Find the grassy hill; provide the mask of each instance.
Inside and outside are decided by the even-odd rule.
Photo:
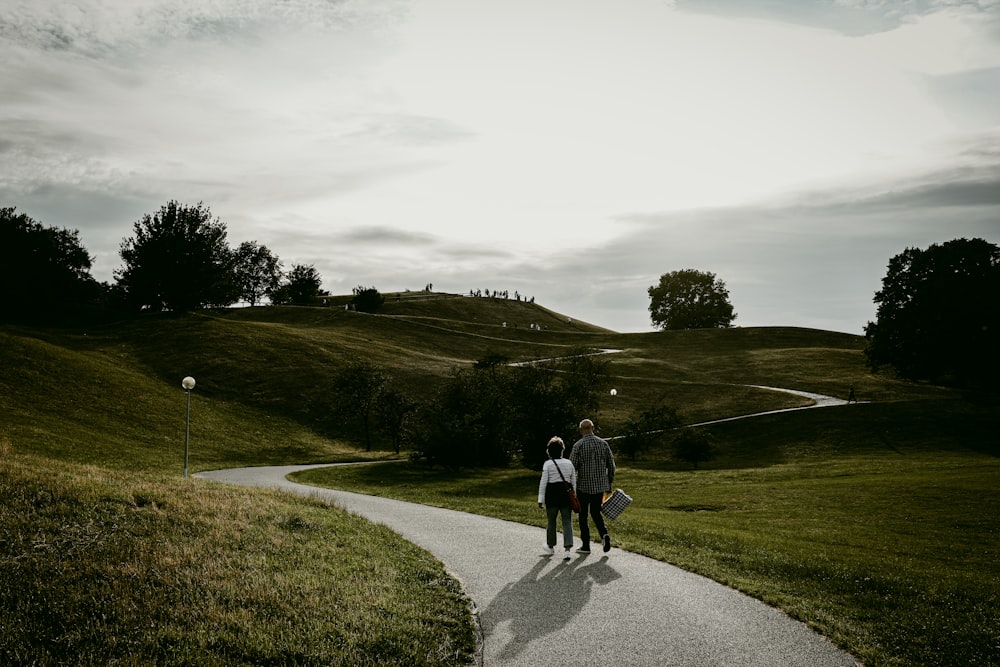
[[[271,519],[253,527],[262,541],[319,548],[330,533],[316,508],[281,505],[292,501],[203,487],[201,482],[181,479],[186,401],[179,381],[192,374],[191,469],[200,470],[242,465],[322,462],[387,457],[388,451],[361,452],[350,434],[330,425],[331,377],[349,361],[363,357],[388,368],[398,389],[418,395],[430,393],[455,370],[493,353],[518,361],[556,357],[582,349],[612,349],[610,392],[594,418],[605,435],[662,396],[688,424],[807,404],[807,400],[750,385],[786,388],[844,397],[852,383],[863,405],[789,413],[707,426],[721,453],[703,471],[689,472],[660,450],[623,465],[622,477],[638,500],[616,535],[626,547],[676,563],[746,590],[804,619],[871,664],[933,664],[947,653],[986,665],[998,655],[997,617],[997,405],[972,401],[954,391],[872,375],[864,368],[862,337],[798,328],[762,328],[630,334],[611,332],[525,302],[421,293],[389,296],[378,316],[330,308],[251,308],[43,328],[0,326],[0,444],[5,451],[2,489],[9,510],[3,518],[5,557],[66,574],[80,557],[110,562],[98,578],[113,587],[145,567],[140,545],[177,543],[186,554],[213,548],[217,560],[235,557],[227,542],[193,537],[177,516],[196,515],[198,525],[232,521],[240,503],[263,503]],[[536,473],[514,469],[450,478],[443,473],[415,492],[421,500],[443,505],[504,487],[518,494],[475,509],[530,523],[539,520],[523,512]],[[59,539],[58,516],[68,525],[87,526],[97,508],[111,525],[126,526],[109,559],[91,530],[65,536],[71,557],[32,548],[30,515],[55,522],[43,539]],[[445,619],[435,658],[414,656],[403,631],[386,640],[401,664],[461,663],[468,653],[469,625]],[[269,660],[287,659],[316,637],[284,640],[259,618],[242,629],[221,611],[213,626],[260,640],[228,649],[251,663],[262,645],[274,645]],[[171,646],[206,648],[190,626],[168,624],[170,635],[135,639],[169,663]],[[9,567],[2,578],[0,620],[27,613],[19,604],[29,583],[17,584]],[[328,628],[318,619],[339,604],[365,605],[362,600],[314,598],[318,618],[307,621],[319,636],[351,635],[350,628]],[[191,564],[163,547],[144,558],[160,559],[159,571],[187,577]],[[91,582],[56,577],[49,602],[62,590],[104,601]],[[64,637],[75,612],[38,617],[39,632]],[[338,474],[337,484],[365,489],[364,470]],[[229,606],[255,605],[259,590],[234,593]],[[381,543],[392,535],[373,536],[370,553],[407,551]],[[451,596],[452,607],[441,618],[467,618],[461,597]],[[219,572],[204,572],[193,580],[217,589]],[[400,567],[431,568],[417,551]],[[140,578],[139,592],[158,590],[162,582]],[[401,466],[400,495],[409,487],[409,466]],[[354,656],[376,653],[370,636]],[[432,588],[398,595],[434,596]],[[260,563],[243,563],[251,578]],[[158,519],[140,531],[133,522]],[[52,500],[65,497],[75,513]]]
[[[720,330],[633,334],[607,332],[523,302],[463,297],[386,304],[385,314],[369,315],[332,308],[252,308],[174,316],[156,316],[95,325],[36,330],[14,327],[0,329],[5,373],[0,378],[4,430],[19,451],[39,453],[74,461],[165,471],[176,468],[176,446],[183,438],[184,400],[179,380],[191,374],[199,383],[192,395],[193,469],[262,463],[330,461],[357,453],[325,424],[333,401],[331,377],[348,362],[362,357],[385,366],[401,390],[423,396],[448,378],[452,371],[494,353],[519,361],[560,356],[579,348],[623,350],[612,359],[613,382],[618,393],[594,417],[609,435],[614,417],[622,420],[664,395],[688,423],[804,404],[800,399],[743,385],[764,385],[845,396],[849,385],[856,384],[861,400],[884,401],[948,396],[948,392],[869,375],[863,364],[862,339],[850,335],[789,328]],[[512,326],[527,312],[543,329]]]

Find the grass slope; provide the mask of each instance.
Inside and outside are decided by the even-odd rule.
[[[335,308],[253,308],[55,328],[0,327],[0,438],[16,460],[7,485],[13,499],[17,485],[36,485],[60,466],[114,487],[90,496],[129,497],[152,482],[166,484],[155,501],[193,489],[208,495],[176,510],[185,515],[197,505],[227,504],[226,491],[175,480],[181,471],[184,434],[184,396],[179,379],[192,374],[199,383],[192,394],[191,465],[193,470],[242,465],[330,461],[366,458],[330,418],[332,375],[352,359],[366,358],[386,366],[400,390],[426,395],[458,368],[493,353],[518,361],[559,356],[584,348],[621,350],[611,360],[610,394],[594,417],[605,435],[660,397],[676,408],[687,424],[806,404],[803,399],[746,385],[780,387],[844,396],[852,383],[864,405],[787,413],[708,427],[723,455],[700,472],[683,470],[662,450],[624,465],[619,479],[637,501],[615,529],[622,546],[682,565],[748,591],[812,624],[872,665],[991,664],[998,653],[997,583],[996,406],[972,404],[950,391],[869,374],[864,366],[861,337],[791,327],[628,334],[611,333],[521,301],[460,297],[391,299],[382,314],[373,316]],[[401,467],[396,485],[378,491],[539,524],[531,501],[536,472],[523,470],[467,472],[460,476]],[[50,567],[77,598],[97,595],[55,553],[42,550],[37,571]],[[162,522],[156,532],[121,536],[121,550],[173,540],[171,522]],[[6,515],[4,541],[16,562],[32,551],[27,541],[10,537],[17,514]],[[52,508],[69,525],[102,525],[97,502],[90,515]],[[39,496],[38,512],[70,482],[58,475]],[[463,654],[468,626],[456,621],[446,645]],[[338,473],[334,484],[366,488],[365,470]],[[68,620],[39,620],[41,636],[59,636]],[[97,581],[119,585],[130,570],[111,567]],[[227,510],[201,514],[204,524],[232,522]],[[318,530],[295,533],[318,548],[329,534]],[[223,559],[243,541],[224,541],[214,547]],[[382,568],[379,553],[396,551],[386,543],[371,556]],[[4,606],[2,619],[25,610]],[[9,588],[14,572],[8,568],[2,579]],[[245,604],[254,605],[256,593],[246,592]],[[456,600],[451,615],[467,613]],[[259,510],[274,517],[291,510]],[[247,617],[247,633],[261,632]],[[209,547],[193,541],[192,554]],[[73,533],[87,545],[88,532]]]
[[[616,545],[703,574],[772,604],[823,633],[869,665],[996,665],[1000,643],[1000,540],[1000,446],[995,439],[1000,416],[956,400],[885,403],[801,411],[707,426],[724,455],[701,470],[685,470],[662,456],[636,463],[621,461],[616,483],[632,494],[635,504],[611,527]],[[377,474],[366,468],[312,470],[295,475],[298,481],[393,497],[484,514],[537,526],[542,540],[545,517],[533,507],[538,472],[521,470],[469,472],[429,471],[418,466],[394,466]]]
[[[346,665],[466,665],[474,654],[475,642],[463,593],[435,559],[393,533],[325,505],[272,492],[224,488],[33,457],[6,454],[0,464],[0,593],[0,663],[7,665]]]

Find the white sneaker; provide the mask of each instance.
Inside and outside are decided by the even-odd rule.
[[[552,547],[547,546],[543,548],[543,553],[546,555],[553,555],[554,553],[554,548]]]
[[[563,560],[566,561],[570,560],[571,554],[569,550],[565,550],[563,556]]]

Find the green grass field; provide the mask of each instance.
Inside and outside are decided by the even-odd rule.
[[[998,654],[998,535],[1000,531],[1000,467],[994,439],[997,417],[970,414],[963,406],[943,403],[943,413],[929,419],[924,405],[893,405],[889,423],[878,404],[795,412],[721,424],[711,429],[727,454],[701,470],[681,470],[666,462],[652,468],[623,461],[616,482],[634,497],[634,505],[611,527],[616,545],[703,574],[777,606],[829,637],[870,665],[994,665]],[[460,509],[543,527],[545,518],[534,507],[537,473],[520,469],[455,473],[394,465],[390,468],[319,469],[296,474],[296,480]],[[776,440],[770,434],[799,430],[801,437]],[[953,433],[965,434],[968,440],[947,444]]]
[[[0,663],[7,665],[252,665],[275,664],[324,665],[467,665],[476,646],[461,588],[432,557],[391,532],[321,504],[267,491],[218,488],[150,474],[116,471],[8,453],[0,467],[0,523],[3,535],[0,586]]]
[[[120,633],[149,660],[177,665],[197,651],[203,664],[324,663],[352,637],[352,664],[463,664],[474,647],[466,602],[428,556],[382,530],[329,508],[272,494],[228,489],[182,477],[185,406],[180,379],[192,374],[191,469],[198,470],[244,465],[385,459],[389,451],[361,452],[351,434],[330,427],[331,377],[352,358],[367,358],[386,367],[403,391],[431,392],[457,368],[494,353],[519,361],[558,356],[578,348],[613,348],[610,386],[617,389],[593,416],[603,434],[614,435],[616,425],[663,397],[688,424],[801,405],[805,400],[747,385],[781,387],[844,397],[853,383],[863,404],[772,415],[706,426],[721,455],[693,472],[658,450],[621,465],[618,481],[637,501],[613,529],[619,545],[739,587],[813,626],[870,665],[999,664],[998,414],[996,402],[866,372],[861,337],[806,329],[772,328],[629,334],[606,331],[523,302],[457,297],[394,300],[390,294],[383,314],[372,316],[330,308],[257,308],[48,328],[0,327],[0,442],[4,451],[0,628],[7,630],[9,664],[93,664],[101,652],[101,638]],[[451,473],[403,465],[392,484],[374,484],[367,469],[309,472],[311,480],[543,525],[532,500],[538,473],[518,468]],[[388,590],[351,596],[326,580],[351,574],[333,535],[354,534],[375,569],[426,572],[417,577],[384,577]],[[270,593],[258,580],[303,602],[279,613],[301,627],[295,634],[255,613]],[[200,629],[172,613],[180,598],[215,601]],[[369,634],[329,621],[345,606],[375,622]],[[98,635],[73,629],[100,608],[107,621]],[[375,623],[385,608],[399,609],[398,631]],[[430,619],[412,614],[431,598],[442,602]],[[24,618],[32,637],[9,630]],[[307,562],[290,557],[295,548],[311,555]],[[226,567],[199,566],[201,557]],[[413,639],[434,632],[430,645]]]

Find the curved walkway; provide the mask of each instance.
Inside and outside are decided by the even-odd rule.
[[[287,474],[322,464],[234,469],[198,473],[195,477],[244,486],[276,488],[306,496],[319,496],[355,514],[385,525],[436,556],[459,581],[476,606],[482,634],[481,665],[494,666],[580,665],[718,667],[844,667],[858,664],[853,658],[816,633],[777,610],[711,580],[658,561],[616,549],[583,557],[574,553],[570,562],[541,555],[545,530],[472,514],[378,497],[302,485],[287,480]]]
[[[807,405],[761,412],[714,420],[688,425],[692,427],[702,426],[774,414],[809,409],[847,405],[848,401],[831,396],[796,390],[759,385],[740,385],[766,390],[791,394],[813,401]]]

